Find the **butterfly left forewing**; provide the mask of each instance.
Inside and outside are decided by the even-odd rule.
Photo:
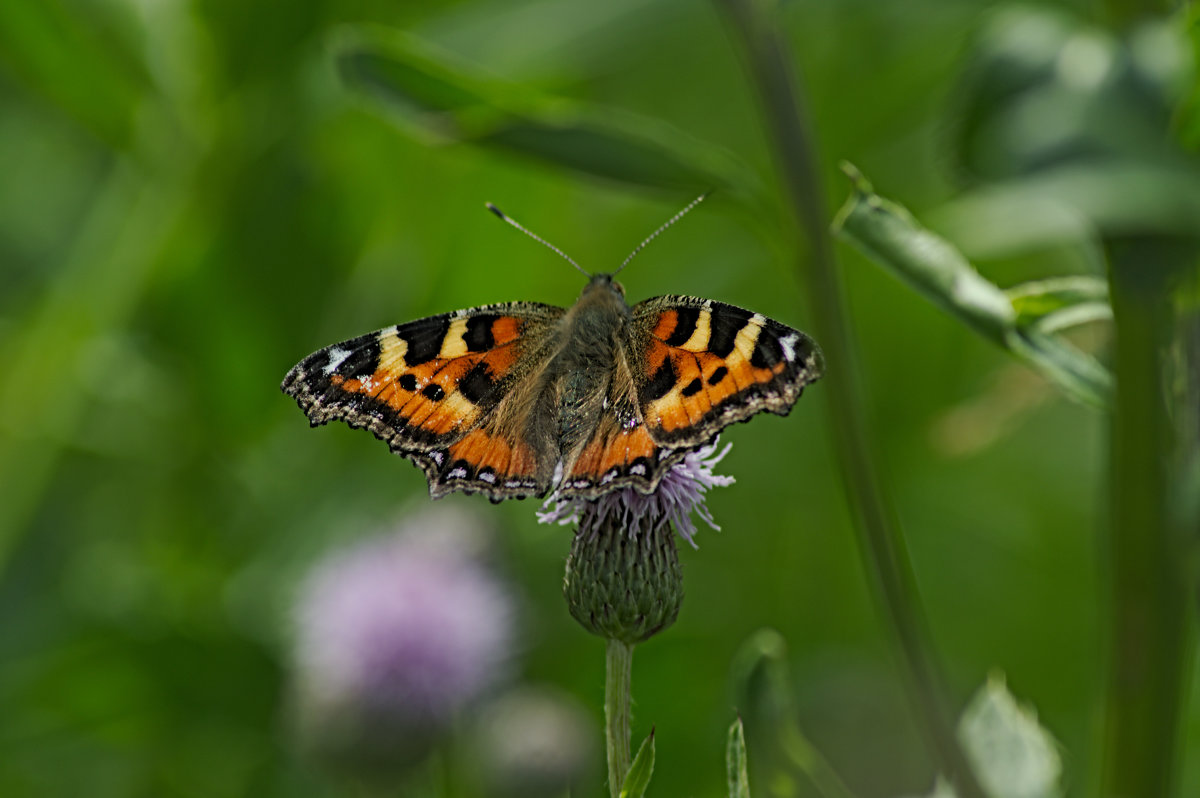
[[[806,334],[756,313],[716,301],[684,296],[661,296],[640,303],[632,308],[635,334],[631,355],[631,368],[637,388],[639,410],[648,432],[657,444],[673,448],[693,448],[709,441],[724,427],[766,410],[786,416],[806,385],[821,377],[823,362],[819,348]]]
[[[286,377],[281,388],[298,402],[314,426],[336,420],[367,429],[418,464],[426,474],[434,497],[455,490],[484,493],[495,499],[542,493],[550,486],[546,452],[534,452],[523,438],[514,410],[524,403],[529,371],[535,369],[562,309],[536,303],[508,303],[478,307],[395,326],[320,349],[297,364]]]

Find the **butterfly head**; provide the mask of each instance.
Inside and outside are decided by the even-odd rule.
[[[592,295],[598,292],[607,292],[614,293],[624,301],[625,295],[625,289],[623,285],[615,279],[613,274],[599,273],[591,276],[588,284],[584,289],[580,297]]]

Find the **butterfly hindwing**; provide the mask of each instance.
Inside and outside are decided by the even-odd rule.
[[[655,443],[672,448],[695,448],[712,439],[723,427],[765,410],[786,416],[806,385],[819,378],[824,367],[820,350],[806,334],[756,313],[716,301],[684,296],[662,296],[641,302],[632,309],[637,342],[631,357],[640,415]]]
[[[669,467],[683,457],[691,449],[675,450],[658,445],[650,435],[637,409],[634,399],[636,392],[634,380],[622,362],[614,369],[607,395],[606,412],[596,418],[594,427],[574,459],[567,463],[557,496],[593,498],[623,487],[633,487],[644,494],[654,490]]]
[[[505,422],[517,414],[503,411],[525,401],[522,393],[528,364],[537,362],[563,309],[536,303],[508,303],[478,307],[394,326],[320,349],[296,365],[285,378],[282,389],[297,400],[314,426],[337,420],[369,429],[394,450],[411,458],[425,471],[434,497],[456,489],[485,493],[494,499],[544,493],[550,484],[541,453],[533,452],[521,437],[521,426]]]

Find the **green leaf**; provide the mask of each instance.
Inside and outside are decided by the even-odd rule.
[[[1026,282],[1010,288],[1005,291],[1019,317],[1019,321],[1024,322],[1039,318],[1073,305],[1096,302],[1108,305],[1108,286],[1105,280],[1098,277],[1079,275]]]
[[[840,211],[834,223],[835,232],[848,239],[867,255],[944,309],[964,321],[979,333],[1002,345],[1008,332],[1014,327],[1017,316],[1010,301],[1003,291],[981,276],[951,244],[920,225],[906,209],[873,193],[872,187],[853,166],[846,164],[842,167],[854,183],[855,192]]]
[[[501,149],[587,174],[637,185],[699,192],[716,189],[748,202],[762,192],[747,176],[753,174],[724,149],[697,141],[661,122],[618,111],[552,97],[490,76],[408,34],[377,28],[343,28],[334,47],[339,71],[347,84],[361,90],[395,112],[398,120],[414,134],[446,142],[466,142]]]
[[[730,798],[750,798],[749,780],[747,765],[747,756],[742,719],[738,717],[729,729],[726,753],[727,777],[728,791]]]
[[[1046,319],[1040,308],[1056,308],[1064,313],[1074,296],[1096,295],[1096,285],[1074,284],[1073,293],[1060,284],[1057,291],[1043,290],[1040,304],[1033,288],[1027,296],[1017,291],[1017,300],[980,275],[950,243],[920,225],[906,209],[875,194],[870,185],[853,166],[847,164],[843,167],[854,183],[854,191],[834,220],[835,233],[854,244],[867,256],[978,333],[1012,353],[1059,386],[1068,396],[1089,404],[1105,407],[1111,401],[1112,375],[1092,357],[1055,334],[1053,330],[1078,322],[1070,316]]]
[[[1111,321],[1112,309],[1109,302],[1107,282],[1099,277],[1081,275],[1026,282],[1005,291],[1018,315],[1017,325],[1035,327],[1042,332],[1054,332],[1093,321]]]
[[[624,780],[620,794],[620,798],[642,798],[646,791],[653,771],[655,754],[654,733],[653,728],[651,732],[641,745]]]

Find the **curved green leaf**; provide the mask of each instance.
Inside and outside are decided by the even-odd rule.
[[[416,134],[444,141],[468,141],[477,145],[494,147],[587,174],[638,185],[701,192],[717,188],[747,201],[760,191],[746,176],[752,173],[724,149],[698,141],[658,121],[541,94],[492,77],[408,34],[376,28],[343,28],[335,44],[335,59],[345,83],[363,91],[397,113],[399,121]]]
[[[1073,306],[1098,303],[1108,306],[1108,286],[1106,281],[1098,276],[1077,275],[1025,282],[1004,291],[1018,315],[1019,323],[1032,322]]]
[[[1059,283],[1057,293],[1043,289],[1041,303],[1035,300],[1036,288],[1024,294],[1018,289],[1015,298],[981,276],[949,242],[921,226],[906,209],[877,195],[853,165],[843,167],[854,183],[854,191],[836,217],[833,230],[877,263],[963,323],[1033,367],[1074,399],[1098,406],[1108,406],[1112,389],[1112,375],[1096,360],[1053,332],[1073,321],[1069,316],[1044,323],[1042,308],[1063,310],[1075,299],[1097,292],[1093,284],[1084,291],[1081,283],[1074,284],[1074,294]]]

